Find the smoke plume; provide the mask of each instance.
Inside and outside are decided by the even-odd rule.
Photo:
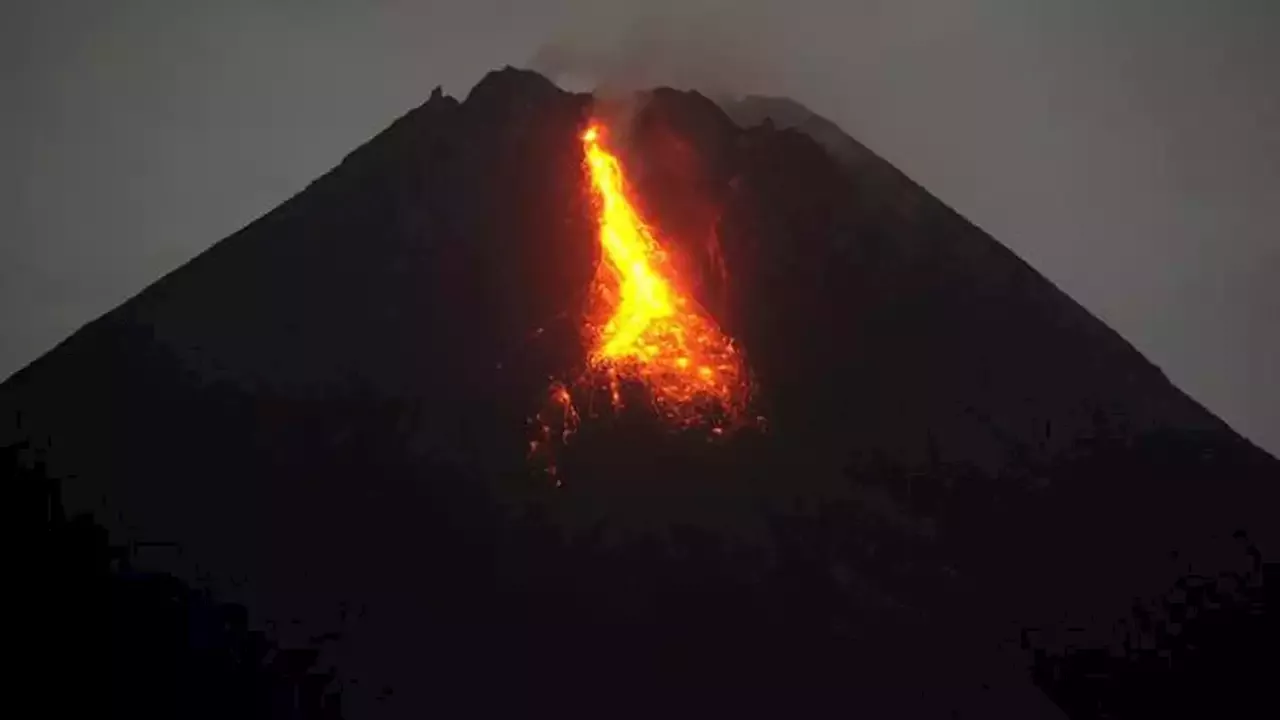
[[[637,90],[658,86],[694,89],[709,95],[740,95],[769,86],[768,69],[771,65],[766,43],[770,25],[766,10],[726,0],[694,0],[685,4],[659,3],[660,8],[638,3],[606,2],[580,2],[563,29],[540,48],[530,62],[530,66],[568,89],[595,91],[601,97],[621,98]]]

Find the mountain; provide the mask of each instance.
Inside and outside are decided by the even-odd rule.
[[[1258,713],[1262,706],[1261,576],[1276,553],[1279,464],[1181,392],[1135,349],[996,241],[828,122],[787,101],[759,97],[719,104],[697,93],[658,88],[621,105],[563,91],[538,74],[509,68],[489,74],[461,102],[438,91],[301,193],[93,322],[0,386],[0,445],[18,449],[17,471],[48,474],[69,514],[91,514],[134,567],[171,574],[239,606],[281,648],[311,648],[350,717],[547,707],[562,715],[732,710],[885,715],[1147,716],[1170,710]],[[581,130],[597,114],[626,138],[620,152],[644,213],[658,228],[695,298],[742,347],[755,379],[758,423],[718,440],[661,426],[640,404],[585,420],[558,462],[559,486],[529,463],[530,418],[546,401],[549,385],[584,366],[580,319],[600,253],[582,161]],[[64,592],[54,606],[75,617],[87,600]]]

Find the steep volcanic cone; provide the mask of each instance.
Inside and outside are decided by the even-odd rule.
[[[684,290],[654,230],[639,213],[631,197],[620,160],[606,145],[606,129],[594,121],[582,135],[586,166],[595,200],[602,257],[596,276],[596,304],[589,313],[588,324],[592,336],[589,361],[592,374],[607,379],[615,406],[620,403],[619,380],[635,379],[645,384],[660,414],[679,425],[708,425],[717,430],[743,411],[749,388],[748,374],[735,343]]]

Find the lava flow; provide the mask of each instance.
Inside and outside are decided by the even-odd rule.
[[[640,215],[630,197],[620,160],[604,145],[604,128],[593,122],[582,136],[588,173],[595,198],[602,257],[596,279],[600,305],[593,322],[595,338],[588,357],[592,369],[608,378],[614,403],[619,403],[618,380],[636,378],[647,386],[658,409],[666,417],[683,425],[701,422],[718,427],[722,419],[735,415],[745,402],[748,385],[742,359],[733,342],[691,298],[682,292],[672,265],[649,224]]]
[[[554,381],[546,408],[533,419],[537,437],[529,442],[530,458],[539,457],[550,475],[557,476],[556,449],[565,446],[581,425],[574,398],[594,400],[597,390],[607,390],[607,398],[615,410],[623,406],[622,384],[642,384],[659,416],[678,429],[703,428],[718,437],[744,417],[751,385],[743,358],[733,341],[683,289],[672,264],[653,230],[640,214],[628,188],[621,163],[605,143],[606,130],[600,123],[592,123],[582,135],[586,173],[591,188],[601,253],[586,319],[587,341],[587,371],[572,385]]]

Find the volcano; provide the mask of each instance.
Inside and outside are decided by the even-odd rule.
[[[462,102],[437,91],[299,194],[82,329],[0,386],[0,438],[22,475],[47,477],[62,513],[90,515],[131,572],[163,573],[237,607],[278,646],[311,653],[289,678],[317,677],[353,718],[538,709],[569,715],[765,711],[870,716],[1151,716],[1176,710],[1248,716],[1262,712],[1261,578],[1277,548],[1280,465],[1172,385],[1157,367],[1018,257],[832,124],[788,100],[758,97],[715,102],[698,93],[657,88],[620,103],[564,91],[536,73],[509,68],[487,75]],[[602,242],[602,192],[590,171],[599,131],[661,259],[652,284]],[[193,691],[203,639],[180,617],[174,638],[146,660],[177,688],[171,702],[201,706],[223,690]],[[133,627],[116,618],[117,639],[86,676],[118,679],[140,671],[119,658]],[[55,591],[51,606],[65,618],[101,618],[100,596]],[[671,384],[687,366],[715,382]],[[299,678],[284,704],[297,711]]]

